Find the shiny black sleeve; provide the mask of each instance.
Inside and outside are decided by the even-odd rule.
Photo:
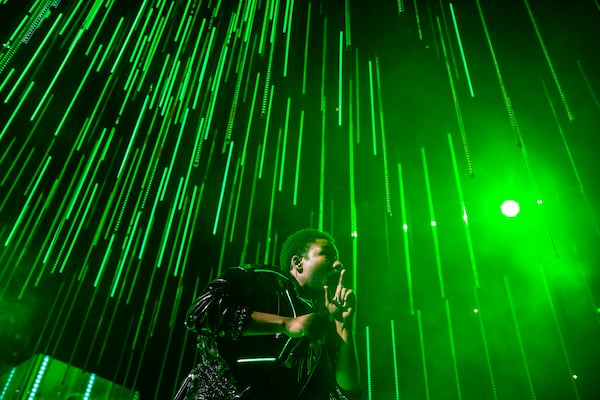
[[[242,330],[249,320],[252,311],[248,305],[244,304],[241,294],[244,290],[242,286],[244,282],[251,274],[242,267],[237,267],[228,270],[219,278],[209,283],[205,290],[194,302],[188,311],[185,323],[187,328],[200,335],[225,337],[235,339],[241,336]]]

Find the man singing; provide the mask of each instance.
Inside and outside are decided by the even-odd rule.
[[[338,252],[333,239],[329,234],[316,230],[306,229],[294,233],[284,242],[280,259],[281,269],[266,266],[248,265],[229,269],[208,285],[204,292],[197,298],[187,314],[186,327],[197,334],[200,362],[188,376],[176,396],[176,400],[267,400],[271,399],[334,400],[355,399],[359,397],[359,367],[353,331],[353,322],[357,296],[344,283],[345,270],[338,258]]]

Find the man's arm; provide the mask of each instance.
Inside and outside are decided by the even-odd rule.
[[[339,281],[332,300],[330,301],[327,285],[324,287],[325,297],[325,306],[330,314],[334,318],[337,332],[341,340],[340,351],[336,366],[336,379],[339,386],[345,390],[353,390],[358,388],[360,381],[360,372],[357,351],[353,331],[353,325],[356,302],[356,297],[352,289],[348,289],[343,286],[343,281],[346,270],[341,270]]]
[[[313,338],[320,335],[324,326],[328,322],[323,318],[314,313],[302,315],[297,317],[287,317],[263,312],[253,311],[250,315],[250,319],[245,327],[242,331],[242,335],[246,336],[259,335],[265,335],[281,333],[294,338],[307,336]]]

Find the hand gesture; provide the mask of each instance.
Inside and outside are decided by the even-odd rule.
[[[341,270],[339,281],[331,300],[330,299],[328,286],[324,286],[325,302],[325,307],[331,316],[337,321],[345,324],[350,323],[355,311],[356,301],[356,297],[352,289],[345,288],[343,284],[344,277],[346,270]]]

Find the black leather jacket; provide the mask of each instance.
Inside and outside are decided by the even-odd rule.
[[[258,311],[292,317],[315,312],[315,307],[311,301],[301,298],[298,294],[296,282],[273,267],[249,266],[230,268],[220,277],[210,283],[188,311],[186,326],[198,335],[199,364],[194,368],[179,391],[176,399],[197,400],[260,400],[279,399],[324,400],[346,400],[351,398],[349,394],[342,391],[335,382],[335,371],[340,341],[332,324],[327,324],[328,328],[321,341],[312,342],[305,338],[294,339],[282,334],[251,336],[242,336],[241,332],[253,311]]]

